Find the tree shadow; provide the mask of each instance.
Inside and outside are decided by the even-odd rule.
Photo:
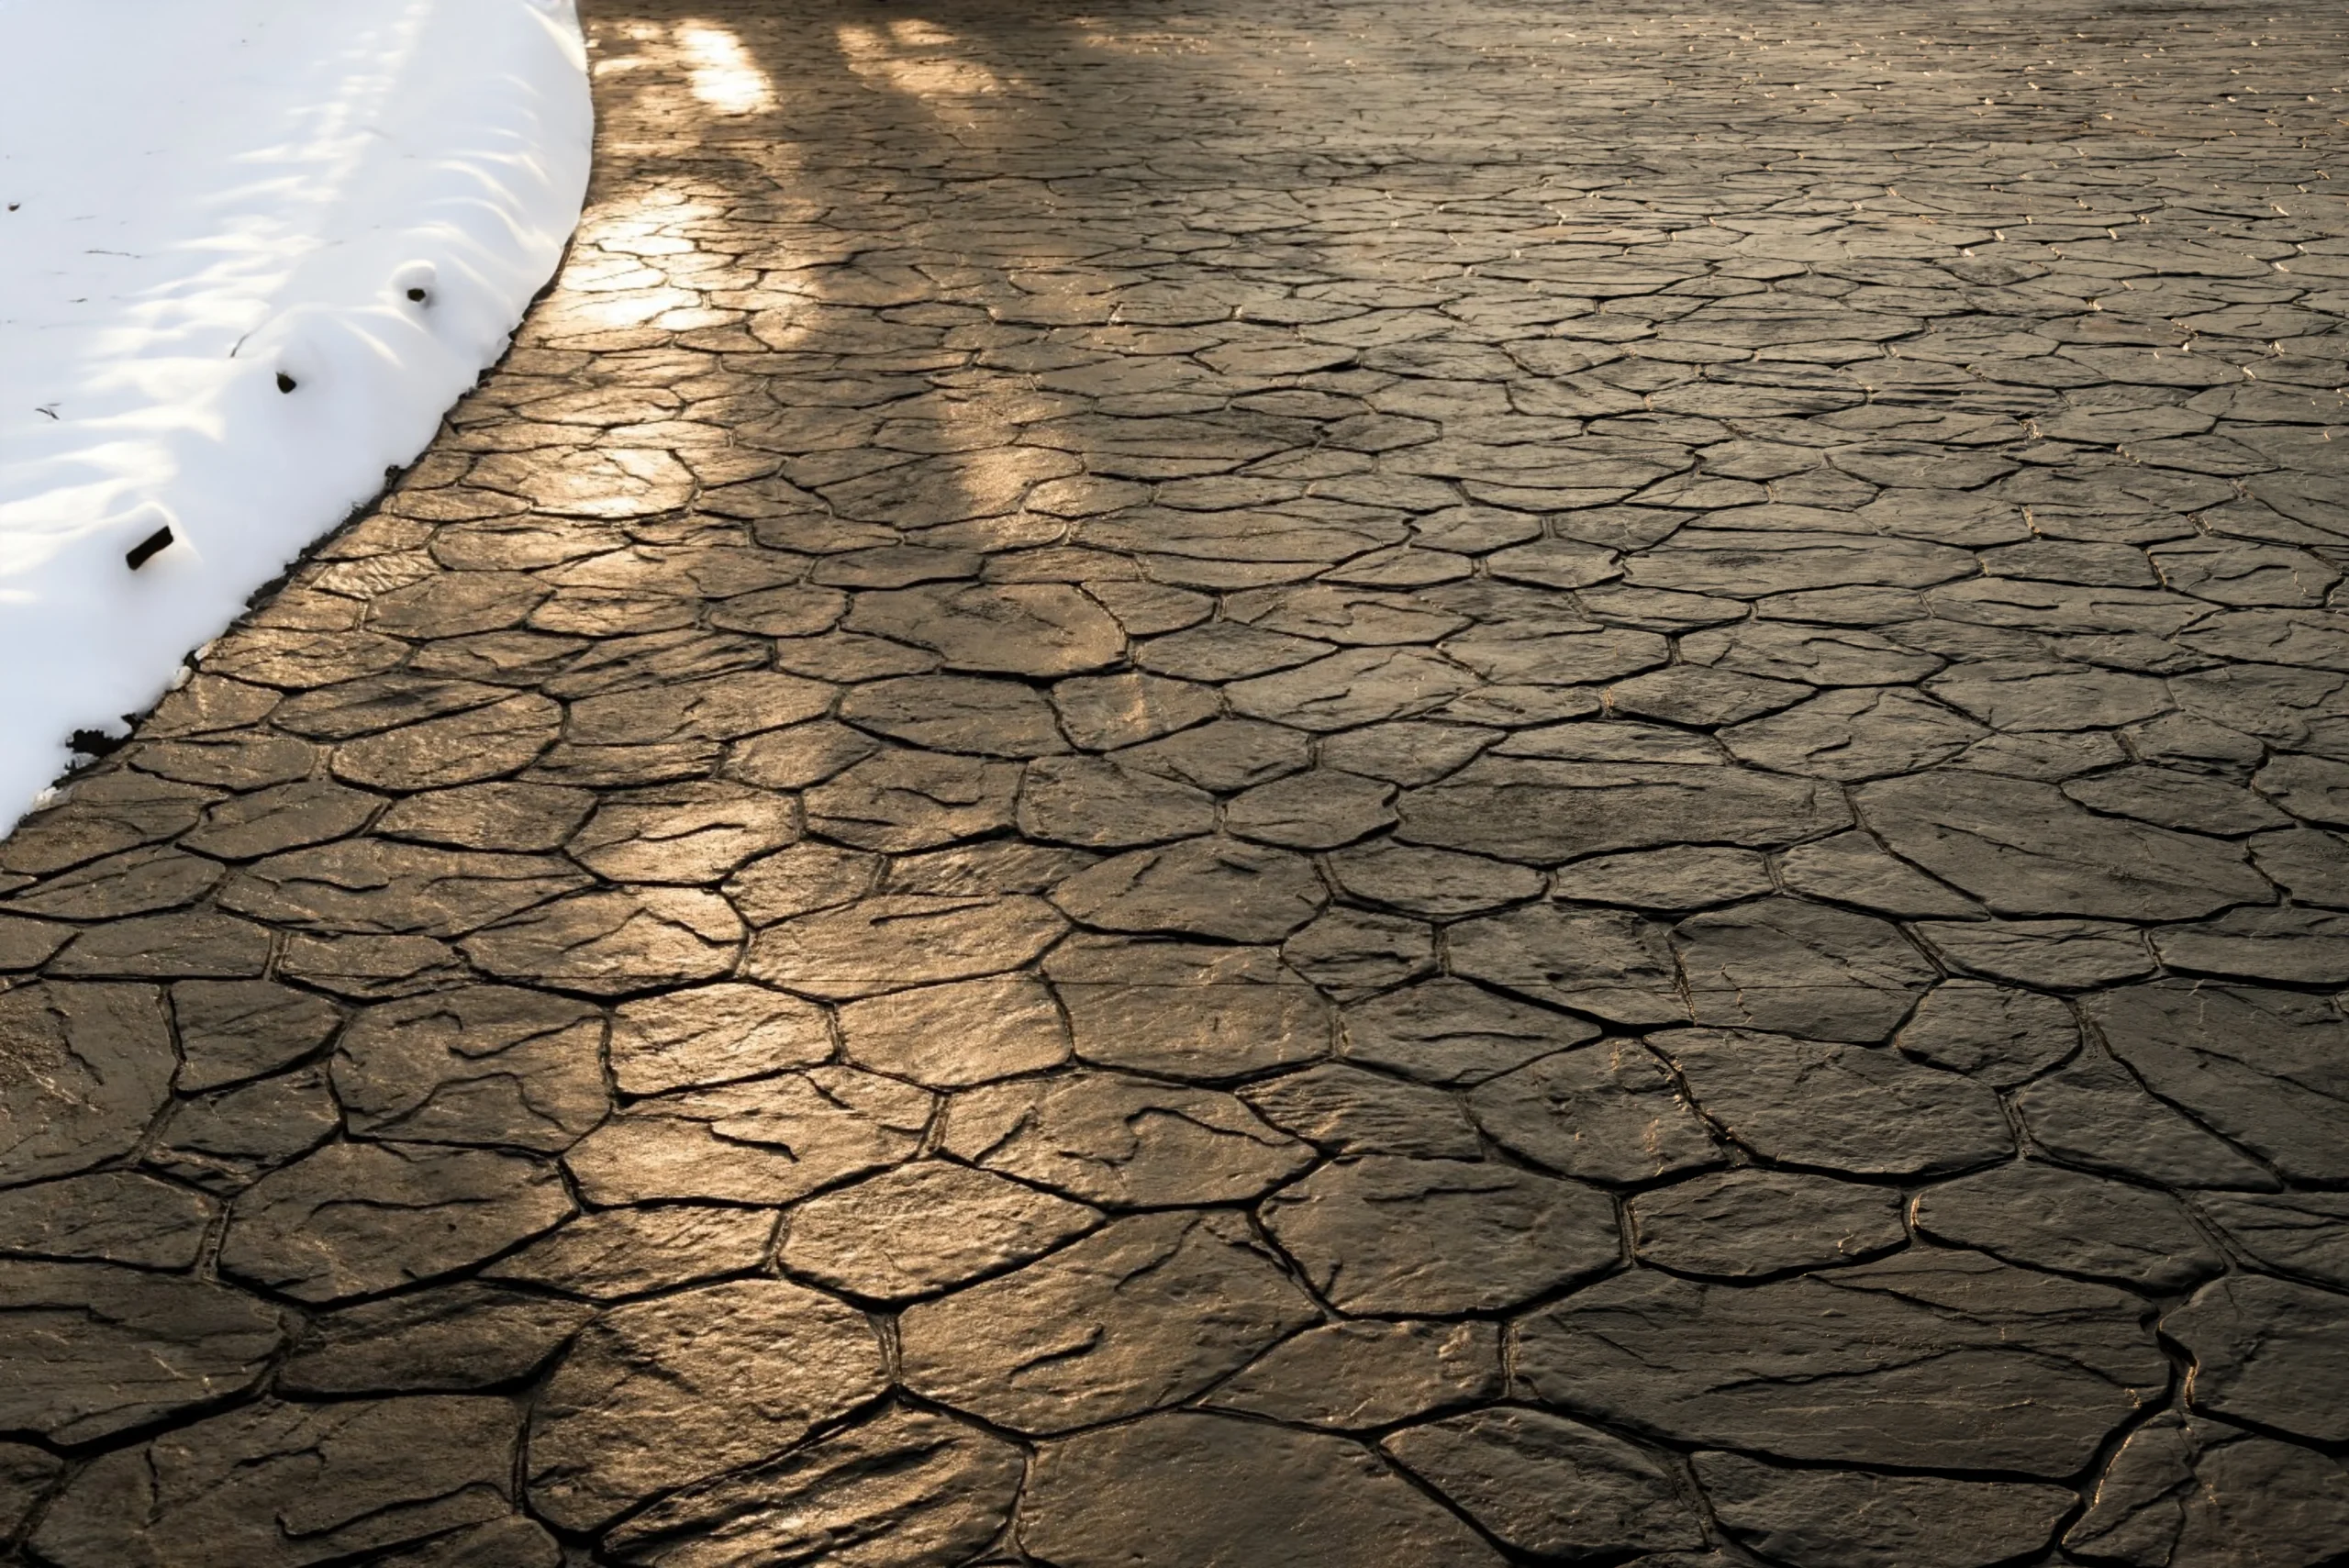
[[[1193,226],[1169,192],[1237,188],[1264,178],[1228,152],[1206,152],[1201,132],[1228,137],[1251,110],[1201,20],[1151,3],[1101,8],[848,3],[795,8],[651,0],[587,8],[596,57],[602,155],[567,324],[538,324],[549,339],[603,349],[674,347],[755,354],[779,413],[742,406],[728,435],[745,476],[763,451],[781,459],[771,475],[733,478],[768,543],[833,548],[919,535],[921,543],[985,550],[1059,543],[1098,496],[1041,513],[1025,505],[1036,487],[1083,476],[1141,482],[1230,468],[1230,455],[1140,453],[1102,463],[1063,421],[1106,411],[1162,420],[1221,412],[1234,389],[1182,353],[1210,344],[1163,341],[1154,355],[1084,377],[1137,346],[1134,336],[1227,320],[1248,298],[1277,299],[1286,289],[1250,280],[1283,259],[1264,244],[1241,245],[1250,224]],[[1302,425],[1253,453],[1311,439]]]

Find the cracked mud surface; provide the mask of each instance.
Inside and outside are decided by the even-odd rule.
[[[1030,8],[596,0],[600,179],[567,272],[417,467],[197,661],[195,676],[0,851],[0,1551],[41,1568],[1418,1568],[1538,1563],[2316,1568],[2349,1531],[2349,210],[2340,198],[2342,19],[2315,5],[1576,11],[1491,0]]]

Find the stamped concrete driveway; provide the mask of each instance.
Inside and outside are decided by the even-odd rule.
[[[602,173],[569,270],[426,459],[222,639],[123,746],[0,848],[0,1524],[17,1561],[60,1568],[1449,1568],[1510,1563],[2308,1568],[2349,1542],[2349,448],[2343,19],[2334,6],[1787,6],[1682,13],[1473,0],[992,6],[595,0]]]

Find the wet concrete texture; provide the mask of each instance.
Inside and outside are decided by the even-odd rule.
[[[2349,213],[2339,195],[2343,38],[2335,8],[1896,6],[1590,10],[1483,1],[1009,6],[596,3],[599,183],[567,272],[426,459],[223,639],[125,744],[0,846],[0,1522],[16,1562],[61,1568],[1441,1565],[2320,1565],[2349,1540],[2349,624],[2332,604],[2349,550]]]

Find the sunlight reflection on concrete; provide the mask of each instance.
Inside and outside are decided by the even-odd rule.
[[[675,36],[679,50],[689,68],[689,82],[695,96],[721,114],[737,115],[763,112],[774,106],[774,97],[772,82],[753,61],[735,33],[724,27],[700,22],[680,23]]]
[[[999,93],[1006,89],[1006,80],[985,66],[950,52],[959,41],[954,34],[937,24],[915,18],[899,18],[884,28],[863,24],[842,24],[836,29],[841,50],[851,69],[860,76],[917,97],[952,97]]]

